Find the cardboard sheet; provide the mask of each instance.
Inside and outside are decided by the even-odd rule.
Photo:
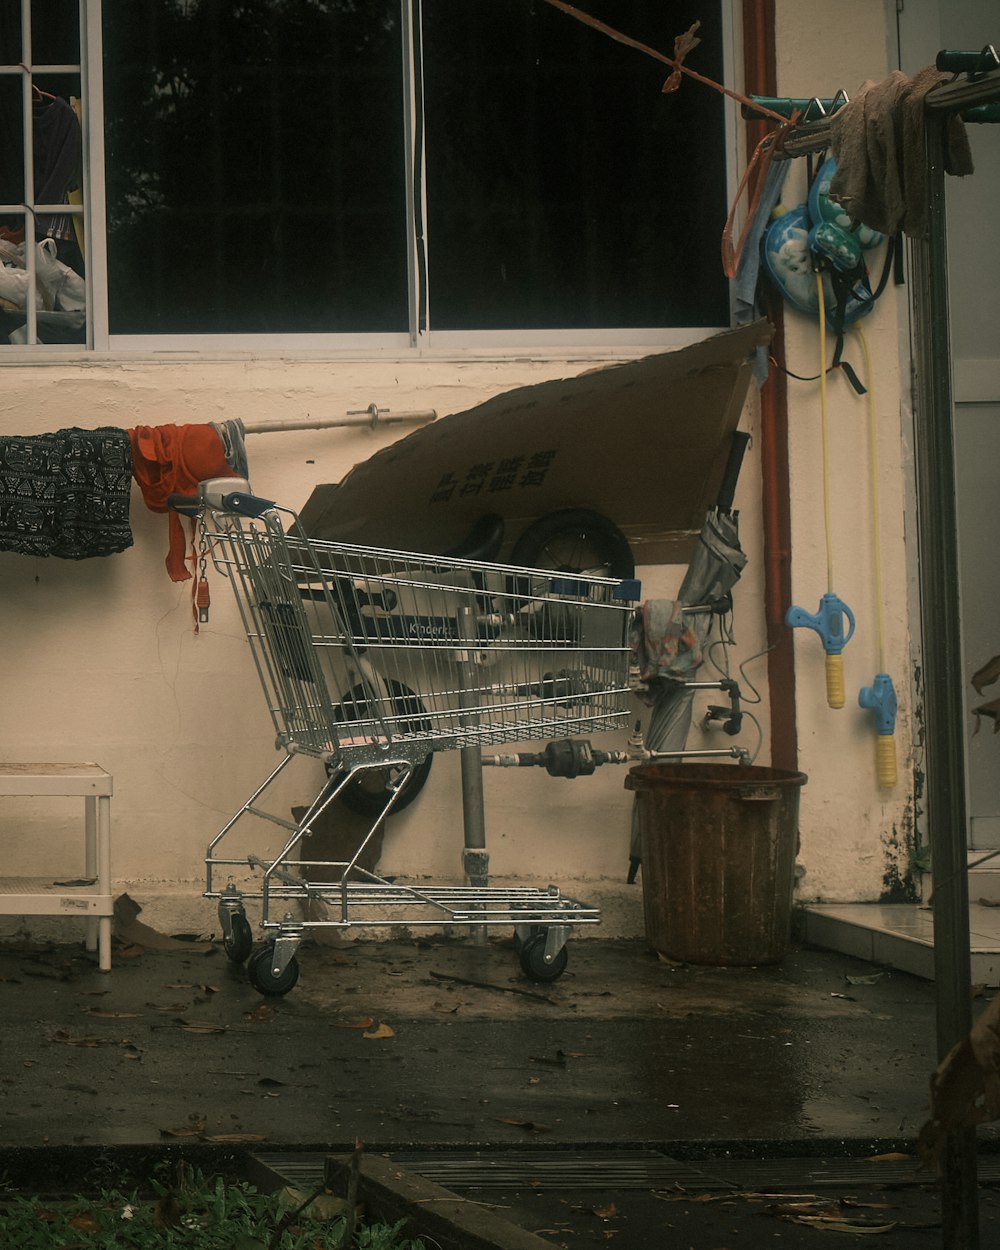
[[[707,511],[714,504],[751,381],[753,349],[770,341],[772,327],[760,320],[683,348],[505,392],[468,410],[439,418],[357,465],[338,484],[317,485],[300,515],[309,537],[440,554],[457,546],[481,516],[497,513],[505,521],[505,540],[500,559],[506,559],[513,542],[533,521],[559,508],[593,508],[614,522],[628,536],[638,563],[686,563]]]

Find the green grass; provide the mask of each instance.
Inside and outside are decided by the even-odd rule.
[[[348,1209],[348,1203],[323,1191],[307,1193],[288,1188],[273,1194],[263,1194],[245,1182],[225,1181],[186,1168],[171,1184],[153,1178],[148,1195],[126,1194],[112,1188],[94,1197],[77,1197],[52,1201],[23,1195],[0,1203],[0,1247],[22,1250],[221,1250],[433,1250],[434,1245],[406,1234],[405,1220],[396,1225],[368,1224]]]

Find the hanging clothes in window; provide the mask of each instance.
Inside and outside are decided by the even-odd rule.
[[[34,202],[38,204],[69,203],[69,189],[79,184],[82,155],[82,135],[79,121],[71,105],[62,98],[39,93],[33,113]],[[71,215],[43,216],[38,219],[38,235],[75,241]]]
[[[0,549],[28,555],[78,560],[122,552],[133,544],[129,513],[132,468],[128,432],[107,427],[87,431],[76,427],[36,436],[0,436]]]

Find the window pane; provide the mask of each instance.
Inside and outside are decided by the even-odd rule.
[[[104,16],[110,330],[115,333],[401,332],[407,325],[401,43],[398,0],[184,0],[104,0]]]
[[[0,0],[0,64],[17,64],[23,61],[23,37],[21,17],[21,8],[19,0]]]
[[[0,163],[0,203],[19,204],[25,200],[24,179],[24,145],[23,94],[21,77],[12,75],[2,75],[0,79],[0,137],[4,158]],[[23,229],[23,218],[13,221],[4,219],[3,224],[10,228]]]
[[[32,41],[31,58],[35,65],[79,64],[80,60],[80,41],[78,0],[31,0],[30,12]]]
[[[721,235],[727,212],[723,100],[720,94],[687,78],[677,94],[661,93],[670,68],[538,0],[424,0],[424,38],[429,266],[431,326],[440,329],[604,328],[726,325],[729,320],[727,285],[719,262]],[[692,21],[692,7],[673,0],[596,0],[585,7],[599,20],[667,55]],[[720,4],[697,4],[702,44],[687,58],[691,68],[720,82],[723,74]]]
[[[38,204],[83,206],[82,126],[80,122],[81,78],[77,68],[80,49],[78,0],[33,0],[30,9],[30,39],[26,41],[20,0],[0,0],[0,65],[17,72],[0,74],[0,140],[5,158],[0,162],[0,200],[15,210],[0,217],[0,344],[20,346],[31,343],[80,344],[87,342],[83,255],[85,226],[83,214],[69,211],[41,214],[31,211]],[[27,186],[26,144],[31,149],[32,177]],[[34,326],[29,330],[28,308],[35,308]],[[30,106],[25,114],[25,88],[29,88]]]

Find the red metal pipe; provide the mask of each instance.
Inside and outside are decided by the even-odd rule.
[[[761,392],[761,451],[766,634],[768,646],[768,679],[771,733],[770,744],[772,767],[798,771],[794,656],[792,630],[785,625],[784,614],[791,601],[791,543],[787,384],[784,373],[772,366]],[[774,0],[743,0],[744,76],[746,94],[777,96]],[[780,300],[775,299],[767,312],[775,330],[771,353],[779,360],[784,360],[783,315]],[[748,159],[762,135],[765,123],[747,122]]]

